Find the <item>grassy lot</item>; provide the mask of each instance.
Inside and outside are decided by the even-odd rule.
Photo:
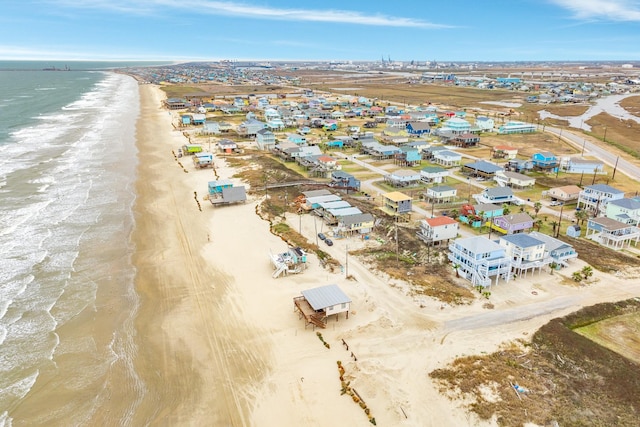
[[[640,329],[640,313],[636,312],[609,318],[581,327],[575,328],[574,331],[609,349],[618,353],[623,356],[640,364],[640,335],[637,334]]]
[[[445,368],[432,371],[429,375],[440,383],[444,393],[454,390],[468,408],[482,418],[487,420],[495,416],[499,426],[517,426],[529,422],[539,425],[550,425],[552,420],[563,426],[605,426],[636,427],[640,408],[640,366],[628,359],[575,332],[574,328],[611,318],[629,316],[637,321],[640,311],[640,302],[632,300],[611,304],[601,304],[586,308],[563,318],[553,320],[535,333],[531,343],[521,341],[507,344],[500,350],[492,354],[459,358]],[[526,389],[520,393],[513,388],[515,384]],[[629,321],[627,327],[633,327],[633,323]]]

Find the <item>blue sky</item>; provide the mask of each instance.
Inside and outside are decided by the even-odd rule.
[[[640,0],[468,0],[448,1],[416,0],[410,1],[376,0],[324,1],[272,0],[211,1],[207,0],[1,0],[0,5],[0,59],[125,60],[167,60],[172,61],[229,59],[246,60],[374,60],[390,56],[392,60],[485,61],[640,60]]]

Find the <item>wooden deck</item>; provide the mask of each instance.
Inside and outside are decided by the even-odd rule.
[[[295,311],[299,312],[299,317],[305,319],[305,327],[310,324],[317,327],[326,328],[327,317],[325,312],[317,312],[312,308],[308,302],[304,297],[300,296],[294,298],[294,303]]]

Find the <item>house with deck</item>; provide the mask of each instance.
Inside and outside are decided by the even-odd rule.
[[[615,200],[620,200],[624,198],[624,192],[606,184],[595,184],[586,187],[580,192],[577,205],[577,208],[585,210],[597,216],[604,214],[608,202]]]
[[[543,192],[543,196],[549,197],[553,201],[557,201],[565,203],[578,200],[582,189],[576,185],[565,185],[567,186],[555,187],[550,189],[545,192]]]
[[[444,216],[438,216],[440,217],[426,218],[421,221],[419,230],[416,236],[429,245],[434,245],[443,242],[448,243],[450,239],[453,239],[457,238],[459,227],[459,223],[450,217]]]
[[[474,147],[478,145],[480,141],[480,137],[477,135],[468,132],[456,135],[452,139],[448,141],[448,144],[463,148]]]
[[[399,147],[399,152],[395,156],[395,163],[402,166],[409,167],[415,166],[420,164],[422,160],[421,154],[419,150],[415,148],[407,146]]]
[[[534,133],[536,130],[536,126],[533,124],[526,123],[518,121],[509,121],[503,125],[498,128],[498,134],[511,134]]]
[[[233,181],[226,179],[220,179],[222,180],[208,181],[208,194],[211,196],[216,196],[221,194],[224,188],[229,188],[233,187]]]
[[[508,187],[496,187],[492,188],[487,188],[483,190],[481,194],[474,194],[473,197],[480,203],[484,203],[501,204],[508,203],[508,204],[516,202],[518,199],[514,194],[512,189]]]
[[[335,170],[331,172],[331,181],[329,185],[332,187],[355,191],[360,191],[360,181],[350,174],[339,170]]]
[[[578,258],[578,254],[575,250],[572,245],[563,241],[543,233],[532,231],[528,235],[542,241],[545,243],[545,250],[546,252],[545,257],[548,255],[551,259],[551,263],[554,263],[559,266],[564,267],[569,266],[568,261]]]
[[[246,137],[255,137],[260,130],[266,130],[266,123],[255,119],[249,119],[242,123],[236,128],[236,132],[240,135]]]
[[[399,169],[384,176],[384,180],[390,184],[396,187],[403,187],[412,186],[417,184],[421,182],[421,177],[420,172],[410,169]]]
[[[611,218],[605,217],[588,218],[585,237],[595,241],[611,249],[618,250],[632,246],[637,247],[640,236],[640,228],[634,225],[621,222]]]
[[[460,154],[453,151],[447,150],[440,150],[433,153],[433,162],[443,166],[449,167],[456,166],[460,165],[462,157]]]
[[[473,236],[475,237],[458,238],[449,244],[448,258],[456,270],[457,275],[467,279],[475,286],[489,287],[493,284],[497,285],[500,279],[507,281],[512,277],[510,273],[511,267],[510,259],[507,256],[505,247],[483,236]]]
[[[439,185],[432,187],[426,189],[425,195],[425,199],[431,203],[445,203],[455,201],[457,196],[457,189],[454,187],[446,185]]]
[[[493,132],[494,130],[495,124],[494,119],[490,118],[486,116],[477,116],[475,121],[475,125],[477,129],[478,129],[482,132]]]
[[[337,229],[338,233],[348,235],[356,233],[361,234],[367,234],[371,232],[374,226],[375,220],[374,216],[369,213],[361,213],[359,214],[350,215],[338,217],[338,222]]]
[[[625,198],[617,200],[613,200],[607,203],[605,215],[607,217],[628,224],[640,225],[640,197],[635,197],[633,198]]]
[[[550,263],[551,259],[545,248],[545,242],[541,240],[524,233],[501,236],[499,240],[499,244],[505,247],[507,256],[511,262],[512,273],[525,277],[529,271],[535,272],[536,268],[540,274],[543,267]]]
[[[427,135],[431,132],[431,127],[429,123],[420,121],[409,121],[406,125],[406,130],[409,135],[417,137]]]
[[[483,178],[488,179],[492,179],[498,171],[502,171],[504,169],[497,164],[482,160],[479,161],[468,163],[462,166],[462,173],[469,176]]]
[[[420,170],[420,176],[422,181],[428,183],[442,183],[446,178],[449,174],[448,170],[438,166],[428,166]]]
[[[507,235],[527,232],[532,229],[534,220],[526,213],[516,213],[514,214],[504,215],[493,218],[489,221],[487,223],[491,228],[503,234],[507,234]]]
[[[568,157],[562,159],[560,165],[563,170],[567,173],[573,173],[600,174],[604,174],[604,162],[596,159],[586,159],[578,157]]]
[[[316,327],[326,328],[327,322],[329,316],[336,316],[336,322],[340,313],[345,313],[348,320],[350,307],[352,301],[337,285],[333,284],[305,290],[300,293],[303,295],[293,298],[295,312],[299,313],[299,319],[305,319],[305,328],[309,325]]]
[[[214,207],[219,206],[246,202],[247,198],[246,193],[246,188],[243,186],[233,186],[231,187],[223,187],[221,192],[214,197],[210,195],[209,200]]]
[[[268,129],[264,128],[256,132],[256,144],[259,149],[262,150],[268,151],[275,147],[276,141],[274,133]]]
[[[557,172],[559,166],[559,162],[556,156],[552,153],[548,151],[541,151],[533,154],[531,160],[533,169],[548,172]]]
[[[398,218],[403,218],[408,219],[412,210],[412,198],[409,196],[400,192],[394,191],[396,192],[391,192],[382,194],[383,203],[381,209],[384,212],[388,215]]]
[[[533,187],[535,184],[535,178],[522,174],[515,172],[500,170],[495,173],[494,180],[501,186],[505,186],[513,188],[521,189]]]
[[[518,153],[518,149],[507,145],[498,145],[492,148],[492,157],[494,158],[515,159]]]

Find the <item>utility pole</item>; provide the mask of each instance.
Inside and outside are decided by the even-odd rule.
[[[564,205],[564,201],[561,205],[561,209],[559,217],[558,227],[557,228],[555,237],[558,238],[559,236],[561,226],[562,216]]]
[[[619,155],[616,160],[616,161],[612,175],[612,176],[611,180],[613,181],[614,180],[617,168],[619,159]]]
[[[396,267],[400,266],[399,265],[399,249],[398,234],[398,230],[397,219],[396,217],[395,228],[395,232],[396,250]]]
[[[346,245],[346,254],[345,271],[346,275],[345,277],[349,278],[348,267],[348,245]]]

